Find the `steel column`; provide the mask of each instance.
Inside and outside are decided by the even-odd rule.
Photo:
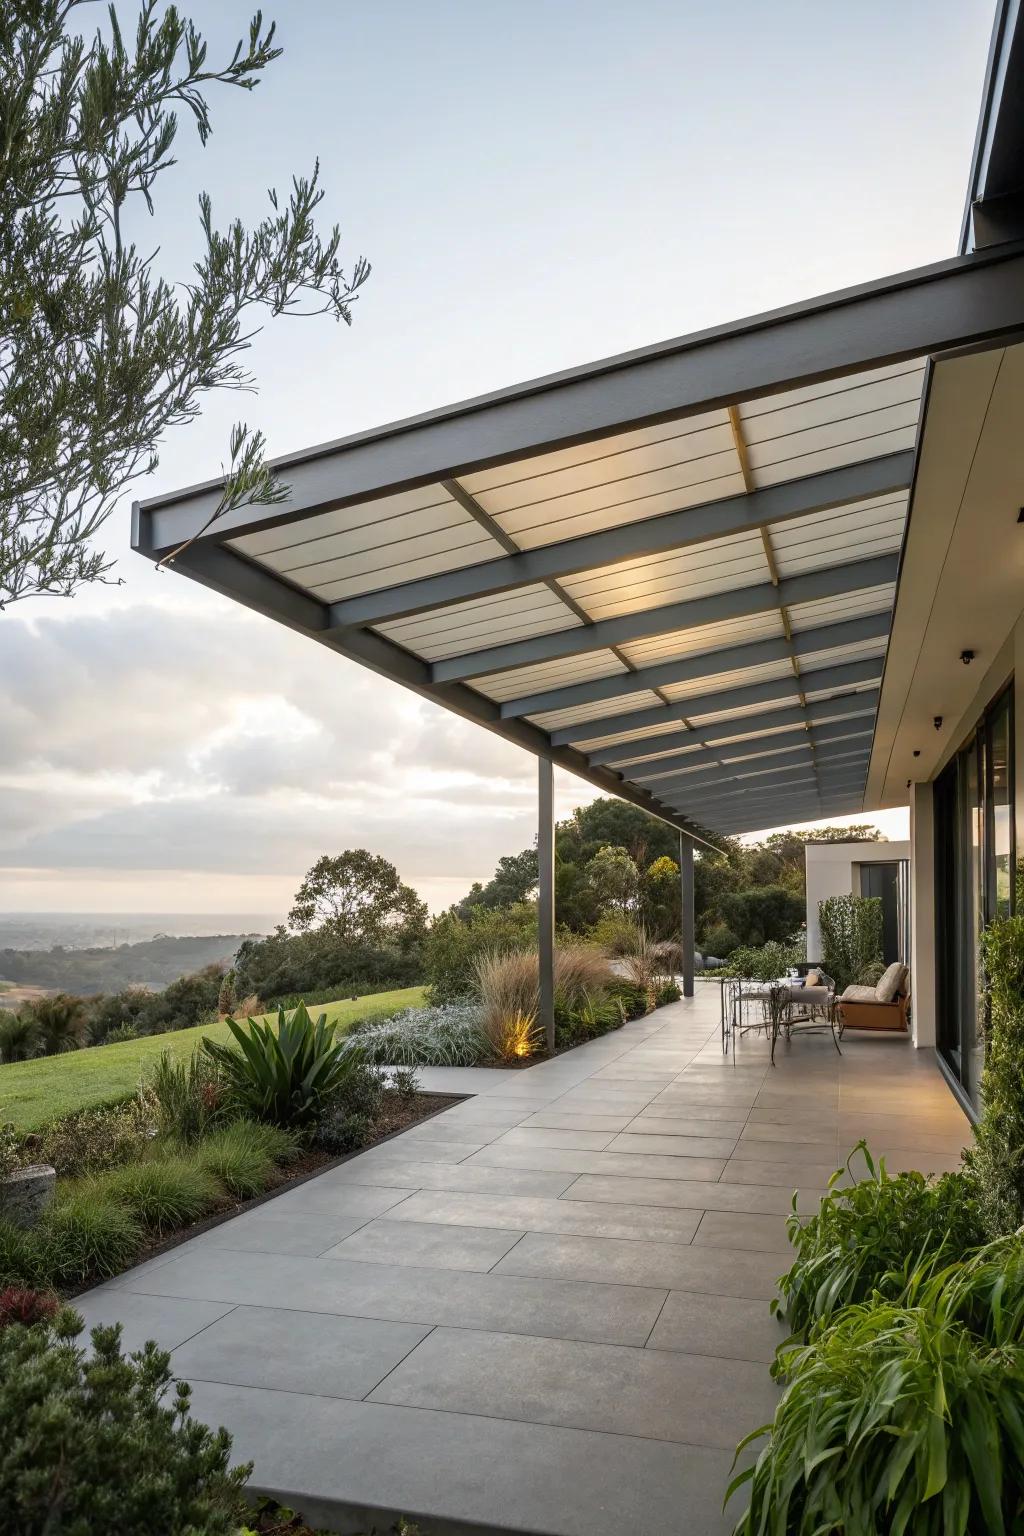
[[[555,1046],[554,1001],[554,932],[555,928],[553,768],[550,759],[542,757],[538,761],[538,933],[539,981],[539,1021],[544,1030],[548,1052],[553,1055]]]
[[[680,832],[679,851],[681,894],[681,931],[683,996],[689,998],[694,997],[694,958],[695,932],[693,842],[686,834]]]

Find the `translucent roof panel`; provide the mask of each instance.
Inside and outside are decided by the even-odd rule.
[[[844,507],[834,508],[770,527],[769,534],[779,574],[783,578],[880,554],[899,551],[905,526],[908,498],[904,495],[896,498],[881,498]]]
[[[705,694],[712,690],[731,688],[759,682],[785,678],[793,676],[792,663],[784,659],[779,661],[717,674],[712,678],[702,677],[675,684],[665,684],[662,690],[665,696],[674,702]]]
[[[770,581],[762,538],[755,532],[693,545],[675,553],[643,558],[561,579],[563,588],[594,621]]]
[[[530,720],[548,730],[553,730],[607,717],[609,712],[609,701],[604,700],[596,702],[528,716]],[[614,702],[616,714],[627,714],[632,711],[657,706],[661,701],[658,694],[645,690],[623,696]]]
[[[504,553],[504,546],[445,491],[436,486],[322,514],[231,540],[229,546],[286,578],[293,584],[329,602],[380,589],[394,580],[397,569],[405,581],[474,564]]]
[[[686,630],[679,630],[631,641],[622,646],[622,653],[638,668],[668,661],[693,657],[761,639],[781,638],[784,633],[781,612],[771,611],[740,618],[717,622]]]
[[[628,669],[612,651],[600,650],[562,658],[515,670],[474,679],[473,688],[494,700],[504,700],[565,685],[626,673]]]
[[[520,548],[535,547],[742,492],[744,487],[740,464],[726,411],[716,411],[677,422],[612,436],[572,449],[564,449],[461,478],[461,484]]]
[[[755,486],[762,487],[914,446],[921,405],[924,361],[894,365],[779,394],[738,406]]]
[[[512,592],[458,603],[379,626],[377,631],[417,655],[432,661],[447,656],[459,654],[469,648],[525,638],[531,635],[556,632],[579,626],[584,622],[548,586],[536,585]]]

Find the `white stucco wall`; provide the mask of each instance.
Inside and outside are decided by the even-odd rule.
[[[888,842],[808,843],[805,849],[806,873],[806,911],[807,957],[811,961],[820,959],[820,928],[818,919],[819,903],[833,895],[860,895],[857,865],[871,862],[893,862],[910,858],[910,841],[886,841]]]

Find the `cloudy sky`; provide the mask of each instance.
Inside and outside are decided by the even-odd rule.
[[[178,166],[161,178],[148,242],[160,246],[159,269],[181,280],[196,251],[196,195],[207,187],[218,219],[260,217],[268,188],[321,160],[327,218],[341,223],[347,261],[364,253],[375,265],[351,331],[324,321],[275,321],[251,351],[259,397],[210,397],[199,422],[166,441],[158,469],[137,494],[151,495],[217,472],[235,419],[263,426],[275,455],[537,375],[946,256],[955,250],[992,14],[992,0],[863,0],[850,7],[804,0],[466,0],[378,0],[371,6],[295,0],[277,8],[285,53],[253,95],[223,92],[213,100],[215,134],[204,152],[182,124]],[[300,875],[320,852],[360,844],[385,853],[436,908],[533,838],[535,762],[523,753],[131,554],[127,500],[102,535],[124,585],[14,606],[0,622],[0,910],[284,912]],[[191,7],[216,49],[227,53],[250,13],[232,0]],[[558,774],[559,812],[592,798],[583,782]],[[899,836],[899,812],[884,823]]]

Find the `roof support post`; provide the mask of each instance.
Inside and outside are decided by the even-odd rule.
[[[692,839],[684,833],[680,833],[679,846],[679,855],[681,890],[682,989],[684,998],[694,997],[695,928],[693,846]]]
[[[554,993],[555,899],[554,874],[554,843],[553,768],[550,759],[541,756],[538,760],[538,892],[539,1022],[544,1030],[548,1053],[553,1056],[555,1048]]]

